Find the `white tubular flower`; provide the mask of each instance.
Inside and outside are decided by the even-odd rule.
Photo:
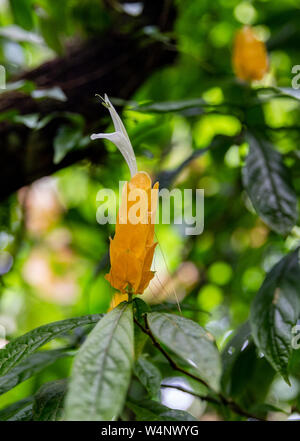
[[[115,128],[115,132],[111,133],[107,133],[91,134],[91,140],[102,138],[107,139],[114,143],[119,150],[122,154],[130,170],[131,176],[132,178],[137,172],[137,167],[135,154],[129,138],[125,128],[118,114],[113,106],[110,101],[107,95],[105,94],[103,102],[103,105],[108,108]]]

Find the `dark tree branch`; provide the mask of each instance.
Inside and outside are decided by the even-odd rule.
[[[160,31],[171,30],[174,20],[174,10],[169,1],[165,0],[166,7],[162,8],[162,3],[145,0],[143,14],[137,18],[115,15],[115,23],[112,30],[89,41],[83,43],[69,51],[65,56],[56,58],[33,70],[20,75],[17,80],[23,79],[33,81],[39,89],[44,88],[60,87],[67,97],[67,102],[59,102],[55,100],[36,100],[24,93],[16,92],[8,92],[1,95],[0,102],[0,113],[16,109],[22,114],[37,113],[44,116],[54,112],[66,111],[80,113],[86,120],[85,133],[90,134],[94,129],[103,130],[105,125],[101,118],[107,115],[95,98],[95,93],[106,93],[111,97],[129,99],[133,94],[155,70],[173,62],[176,54],[164,44],[141,35],[143,26],[151,24],[160,27]],[[0,123],[0,146],[1,150],[0,173],[0,201],[22,187],[41,177],[86,158],[98,165],[105,160],[105,150],[95,143],[82,150],[71,151],[60,164],[53,164],[53,141],[61,124],[67,122],[58,116],[40,131],[34,131],[22,125],[5,121]],[[120,33],[120,20],[126,20],[126,26],[131,26],[132,32]]]

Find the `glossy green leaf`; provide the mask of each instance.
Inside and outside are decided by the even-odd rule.
[[[127,402],[127,406],[134,412],[138,421],[197,421],[192,415],[187,412],[181,410],[177,410],[171,409],[155,401],[149,400],[145,400],[138,402]]]
[[[64,357],[71,355],[64,350],[60,350],[42,351],[38,352],[31,355],[26,358],[22,361],[5,375],[0,377],[0,395],[5,393],[27,379],[40,372],[53,363],[57,360]]]
[[[252,405],[265,402],[268,393],[276,372],[268,362],[265,357],[260,356],[252,339],[246,340],[232,366],[230,381],[228,382],[226,391],[228,396],[241,405],[245,409],[249,409]]]
[[[145,313],[150,312],[150,307],[141,299],[137,297],[133,300],[133,310],[135,318],[139,321],[143,323],[143,317]]]
[[[46,383],[39,389],[34,398],[35,398],[33,406],[33,419],[36,421],[56,421],[61,419],[63,414],[64,400],[67,389],[67,379],[62,379]]]
[[[250,407],[249,410],[251,413],[261,418],[265,418],[268,413],[275,413],[273,412],[279,413],[277,412],[288,414],[285,410],[271,404],[265,403],[261,403]]]
[[[285,96],[290,97],[295,99],[299,101],[300,99],[300,91],[299,89],[295,89],[286,87],[279,87],[281,88],[276,88]]]
[[[25,358],[50,341],[78,327],[98,322],[103,316],[103,314],[96,314],[92,315],[88,315],[47,324],[33,330],[24,335],[12,340],[5,348],[0,350],[0,375],[4,375]]]
[[[292,329],[299,319],[300,313],[300,273],[298,249],[285,257],[277,263],[267,275],[252,305],[251,310],[250,322],[254,339],[256,344],[276,371],[280,372],[288,382],[288,365],[289,359],[292,349]]]
[[[183,111],[189,109],[196,109],[201,108],[207,104],[203,99],[199,98],[194,98],[196,99],[178,101],[158,102],[143,105],[139,106],[134,106],[133,109],[135,111],[150,113],[161,113],[178,112]]]
[[[33,397],[28,397],[12,404],[0,410],[0,421],[25,421],[32,420]]]
[[[158,313],[154,312],[147,315],[149,325],[151,330],[155,337],[163,343],[176,354],[182,358],[194,368],[199,376],[209,384],[214,389],[218,390],[221,373],[221,365],[220,356],[212,336],[207,333],[203,328],[193,321],[180,316],[166,313]]]
[[[278,233],[283,234],[288,234],[295,224],[298,216],[297,209],[297,199],[294,191],[290,183],[289,173],[283,162],[281,155],[276,151],[272,147],[268,142],[261,138],[248,134],[248,140],[250,148],[243,171],[243,180],[245,188],[255,209],[259,215],[269,227]]]
[[[157,398],[160,390],[161,380],[162,382],[162,376],[158,368],[145,357],[144,356],[140,356],[136,363],[134,370],[135,374],[148,392],[151,398]]]
[[[242,349],[248,345],[251,338],[251,330],[249,322],[247,321],[240,327],[229,341],[222,352],[222,367],[223,365],[221,383],[223,389],[225,393],[230,394],[231,387],[232,371],[237,360],[241,353]]]
[[[123,407],[130,380],[134,356],[134,341],[132,304],[122,303],[110,312],[94,328],[80,349],[75,359],[69,389],[66,400],[66,420],[87,420],[106,421],[116,420]]]

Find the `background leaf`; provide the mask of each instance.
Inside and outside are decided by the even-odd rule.
[[[134,370],[135,374],[148,392],[151,398],[158,398],[161,383],[162,379],[162,376],[158,368],[145,357],[144,356],[140,356],[137,361]]]
[[[154,312],[147,315],[149,326],[153,334],[157,338],[175,353],[181,357],[192,366],[203,380],[207,381],[212,388],[218,390],[221,371],[221,365],[219,353],[211,336],[201,327],[193,321],[180,316],[164,313],[158,313]]]
[[[221,382],[223,391],[227,394],[230,394],[231,386],[232,372],[235,363],[240,355],[243,348],[248,345],[251,338],[251,329],[250,324],[248,321],[241,325],[231,339],[229,341],[222,352],[222,375]]]
[[[32,97],[37,100],[48,99],[54,99],[58,101],[64,102],[67,101],[67,97],[63,91],[60,87],[51,87],[53,88],[43,89],[37,89],[32,91],[31,94]]]
[[[94,323],[100,320],[103,316],[103,314],[95,314],[74,318],[73,318],[47,324],[33,330],[24,335],[12,340],[4,349],[0,350],[0,375],[3,375],[10,371],[13,367],[19,363],[26,357],[48,342],[67,332],[68,332],[78,327]]]
[[[274,369],[282,374],[286,381],[288,381],[288,364],[290,355],[292,350],[291,343],[293,336],[291,332],[292,328],[296,323],[299,318],[300,312],[300,273],[298,249],[285,257],[277,263],[267,275],[252,305],[251,310],[250,323],[255,342],[259,349],[263,353]]]
[[[34,24],[33,19],[32,8],[32,4],[31,0],[10,0],[10,6],[16,23],[26,30],[31,30]]]
[[[277,89],[283,93],[283,94],[289,97],[291,97],[299,101],[300,99],[300,91],[299,89],[295,89],[287,87],[282,87]]]
[[[250,409],[253,405],[262,404],[266,400],[269,389],[276,373],[272,366],[267,362],[265,357],[260,357],[251,337],[245,340],[245,341],[240,350],[237,350],[237,354],[233,354],[233,360],[231,364],[230,372],[227,371],[227,379],[229,380],[226,384],[226,394],[236,402],[240,404],[243,409]]]
[[[33,397],[30,397],[23,399],[12,404],[3,409],[0,410],[0,421],[27,421],[32,419],[32,415]]]
[[[295,224],[298,216],[297,209],[297,199],[294,191],[290,184],[289,174],[283,162],[281,155],[276,151],[272,147],[268,142],[249,133],[247,138],[250,146],[250,150],[243,170],[243,179],[244,185],[254,207],[258,214],[268,225],[273,230],[281,234],[288,234]]]
[[[77,146],[79,142],[82,137],[82,132],[80,128],[66,125],[60,127],[58,132],[54,140],[54,163],[56,164],[60,162],[65,156],[68,152]]]
[[[67,380],[62,379],[60,380],[53,381],[45,384],[39,389],[34,398],[33,411],[33,419],[36,421],[56,421],[61,419],[63,412],[63,404],[65,396],[67,389]]]
[[[143,105],[139,106],[133,106],[132,110],[140,112],[153,113],[161,113],[178,112],[190,109],[199,113],[203,113],[203,106],[208,105],[204,100],[200,98],[196,99],[177,101],[161,102],[157,102]]]
[[[65,357],[71,355],[63,349],[62,350],[58,349],[60,350],[43,351],[35,353],[29,356],[18,364],[17,366],[10,370],[8,374],[0,377],[0,395],[5,393],[27,379],[39,372],[40,372],[60,358]]]
[[[75,358],[69,389],[66,400],[66,420],[72,420],[108,421],[116,420],[122,409],[129,384],[134,356],[133,343],[133,323],[132,304],[123,303],[108,313],[91,332]]]
[[[181,410],[177,410],[171,409],[161,404],[154,401],[149,400],[145,400],[140,402],[127,402],[127,406],[134,412],[136,416],[138,421],[197,421],[192,415],[187,412]]]
[[[50,48],[58,54],[62,54],[63,52],[63,48],[59,32],[57,30],[53,33],[53,28],[56,24],[54,20],[46,14],[42,12],[39,16],[38,18],[40,31],[43,38],[46,43],[49,47]]]

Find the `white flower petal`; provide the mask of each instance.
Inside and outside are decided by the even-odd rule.
[[[114,143],[119,150],[122,154],[130,170],[131,176],[134,176],[137,172],[137,166],[134,151],[127,133],[121,119],[113,106],[110,101],[107,95],[105,93],[105,103],[109,111],[116,131],[112,133],[104,134],[106,133],[95,134],[91,135],[91,139],[94,140],[100,138],[107,139]]]
[[[106,93],[105,96],[105,102],[107,106],[114,124],[115,130],[116,131],[122,132],[127,139],[131,146],[131,143],[126,130],[123,124],[121,119],[115,109],[108,97]]]

